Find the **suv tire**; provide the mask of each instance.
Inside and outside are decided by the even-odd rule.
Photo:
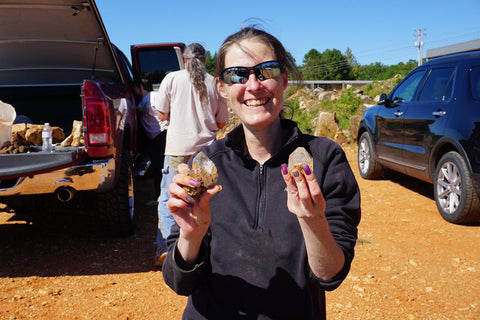
[[[473,222],[477,220],[479,216],[478,207],[479,209],[479,199],[475,192],[467,165],[462,156],[456,152],[449,152],[442,156],[435,170],[434,183],[434,197],[439,211],[443,218],[450,222],[458,224]]]
[[[358,163],[358,167],[360,175],[365,179],[377,179],[383,177],[384,171],[383,167],[380,165],[376,159],[375,152],[372,146],[372,142],[370,134],[368,132],[364,132],[360,137],[358,145],[358,158],[357,156]]]
[[[134,187],[132,169],[128,147],[124,147],[122,154],[120,174],[116,183],[112,190],[102,193],[97,193],[97,205],[102,224],[106,234],[113,236],[125,237],[133,234],[135,229],[134,200]]]

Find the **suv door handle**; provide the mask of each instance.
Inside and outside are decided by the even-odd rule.
[[[436,117],[442,117],[446,115],[446,111],[438,110],[440,111],[436,111],[432,112],[432,115]]]
[[[398,111],[394,112],[394,115],[397,117],[401,117],[403,114],[403,112],[401,111]]]

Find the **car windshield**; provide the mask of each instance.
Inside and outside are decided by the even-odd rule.
[[[166,74],[172,71],[176,71],[180,69],[178,59],[176,53],[172,48],[167,47],[162,49],[157,48],[149,49],[144,49],[138,52],[139,59],[141,72],[146,72],[152,75],[152,83],[159,84]]]

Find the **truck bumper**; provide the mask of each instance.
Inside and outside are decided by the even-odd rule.
[[[11,187],[3,188],[0,187],[0,197],[5,196],[43,194],[54,193],[63,188],[70,188],[76,191],[85,191],[89,190],[102,191],[107,191],[113,187],[115,180],[115,162],[113,158],[103,160],[94,162],[88,164],[69,167],[36,175],[17,178]]]

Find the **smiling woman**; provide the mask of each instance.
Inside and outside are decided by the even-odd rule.
[[[214,162],[218,172],[218,184],[209,188],[200,196],[193,198],[181,187],[199,184],[192,177],[186,164],[181,165],[169,188],[171,195],[167,205],[176,222],[168,239],[169,250],[162,271],[166,283],[178,294],[190,296],[183,316],[188,319],[234,319],[239,317],[273,319],[284,318],[307,319],[326,319],[324,291],[336,289],[347,275],[353,258],[360,213],[360,196],[357,184],[343,152],[332,140],[304,135],[292,121],[281,119],[280,115],[283,105],[283,94],[288,84],[288,73],[297,74],[295,65],[280,42],[270,34],[255,28],[245,28],[227,38],[218,53],[216,71],[218,89],[242,123],[223,138],[201,149]],[[286,165],[290,154],[299,147],[303,147],[313,158],[313,165],[308,164],[289,170]]]

